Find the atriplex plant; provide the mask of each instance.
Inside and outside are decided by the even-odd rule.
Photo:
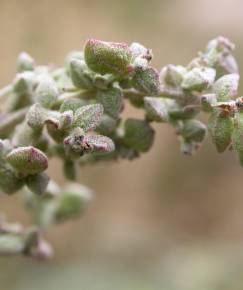
[[[22,254],[39,258],[47,258],[52,256],[52,249],[42,236],[43,231],[52,225],[65,221],[82,213],[91,196],[90,190],[73,182],[76,178],[76,167],[105,160],[132,159],[149,150],[154,142],[154,132],[151,122],[161,122],[171,124],[180,140],[182,153],[193,154],[199,149],[206,135],[207,127],[218,152],[233,148],[243,164],[243,98],[236,99],[239,79],[237,63],[232,55],[234,45],[225,37],[219,37],[209,42],[205,52],[201,53],[186,66],[167,65],[159,72],[150,66],[152,55],[151,50],[138,43],[131,44],[107,42],[91,39],[87,41],[83,51],[76,51],[68,54],[63,68],[55,68],[51,66],[37,66],[31,56],[22,52],[17,59],[17,74],[12,83],[0,91],[1,109],[0,121],[0,189],[10,196],[21,189],[27,209],[33,214],[33,226],[25,229],[20,224],[9,224],[2,218],[0,225],[0,254]],[[72,182],[62,189],[44,173],[52,157],[59,157],[63,162],[63,173]],[[146,113],[143,120],[131,118],[124,120],[121,115],[126,100]],[[207,126],[196,118],[201,111],[210,114]]]

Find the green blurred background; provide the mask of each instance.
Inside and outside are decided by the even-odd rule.
[[[243,290],[243,170],[232,153],[218,155],[210,142],[206,142],[198,155],[194,157],[183,157],[179,151],[179,145],[172,129],[165,125],[155,126],[157,132],[155,145],[151,151],[138,160],[84,167],[80,171],[80,181],[94,189],[96,193],[95,199],[83,218],[58,227],[47,233],[47,237],[55,247],[56,254],[53,260],[42,263],[19,257],[0,258],[0,290],[77,290]],[[17,54],[24,50],[34,56],[38,63],[52,63],[62,65],[65,54],[71,50],[81,48],[86,38],[92,37],[106,40],[131,42],[136,41],[152,48],[155,56],[153,64],[159,69],[164,65],[170,63],[186,65],[209,40],[219,35],[228,36],[237,46],[235,53],[241,70],[243,63],[241,52],[243,45],[243,0],[126,0],[120,1],[106,0],[0,0],[0,33],[1,37],[0,56],[0,84],[4,85],[11,80],[15,72],[15,63]],[[7,213],[11,221],[19,220],[26,224],[30,223],[29,216],[22,210],[20,197],[7,197],[1,195],[0,210]],[[64,184],[60,164],[56,160],[49,171],[57,182]],[[127,115],[138,116],[142,114],[128,106]]]

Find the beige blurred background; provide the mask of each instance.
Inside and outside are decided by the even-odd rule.
[[[243,289],[243,202],[243,170],[232,153],[218,154],[208,140],[198,155],[194,157],[183,157],[179,151],[179,145],[172,129],[164,125],[155,126],[157,132],[155,145],[151,151],[138,160],[84,167],[80,171],[80,181],[94,189],[96,193],[95,199],[83,218],[58,227],[47,233],[47,237],[54,245],[56,252],[55,258],[49,262],[42,263],[22,258],[0,258],[0,290],[77,290],[238,290]],[[243,0],[125,0],[121,1],[109,0],[44,0],[40,1],[28,0],[0,0],[0,84],[4,85],[11,80],[15,72],[15,63],[17,54],[24,50],[34,56],[38,63],[52,63],[62,65],[65,54],[71,50],[81,48],[86,38],[91,37],[107,40],[132,42],[136,41],[152,48],[155,56],[153,64],[159,69],[164,65],[170,63],[186,65],[199,50],[204,48],[208,40],[219,35],[227,36],[237,45],[235,53],[241,70],[243,66],[243,57],[241,53],[243,49]],[[7,213],[11,221],[19,220],[28,225],[29,218],[22,208],[20,197],[7,197],[0,195],[0,210]],[[54,164],[49,171],[57,182],[64,183],[59,162]],[[140,116],[139,112],[128,106],[127,115]]]

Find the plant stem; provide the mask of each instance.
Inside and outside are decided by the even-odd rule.
[[[10,132],[16,125],[23,121],[27,112],[29,108],[29,107],[4,115],[0,116],[1,121],[0,126],[0,137],[4,136]]]

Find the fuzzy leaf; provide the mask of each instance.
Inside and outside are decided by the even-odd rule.
[[[98,91],[97,95],[97,99],[103,106],[105,114],[106,113],[112,117],[114,118],[118,118],[123,106],[123,96],[122,91],[118,88],[110,88],[106,90],[102,90]]]
[[[78,127],[83,129],[86,132],[92,130],[93,130],[100,124],[102,115],[103,115],[103,106],[99,104],[94,104],[90,105],[84,106],[80,108],[75,112],[73,126],[74,128]]]
[[[150,67],[145,67],[147,68],[141,67],[136,67],[135,72],[132,79],[133,83],[135,89],[149,95],[158,95],[160,90],[160,86],[159,73],[154,68]]]
[[[112,140],[109,138],[105,136],[99,135],[88,135],[84,137],[83,142],[83,143],[88,145],[90,153],[91,152],[111,152],[115,150],[115,146]]]
[[[185,67],[181,66],[175,66],[170,64],[170,65],[165,66],[162,70],[160,76],[162,81],[167,85],[173,87],[178,87],[180,86],[187,71]]]
[[[217,101],[218,101],[222,102],[227,101],[236,97],[238,92],[239,76],[238,74],[229,74],[224,76],[223,76],[216,81],[213,87],[213,92],[216,93],[217,97]]]
[[[45,170],[48,166],[48,159],[46,155],[41,151],[34,147],[30,146],[28,147],[19,147],[15,149],[12,150],[6,157],[7,162],[16,170],[19,172],[27,175],[36,174]]]
[[[87,101],[75,98],[70,98],[72,99],[68,99],[63,102],[60,108],[60,112],[63,112],[72,110],[74,112],[81,107],[85,105],[87,105]]]
[[[85,58],[86,63],[90,69],[97,73],[104,74],[125,75],[129,73],[131,69],[130,62],[131,64],[132,55],[130,50],[127,44],[123,43],[108,42],[92,39],[90,39],[86,42],[84,50]]]
[[[96,131],[103,135],[108,135],[112,133],[116,128],[117,125],[119,121],[105,114],[104,114],[101,119],[101,122],[99,126],[97,127]]]
[[[26,178],[26,184],[29,189],[34,193],[38,195],[39,195],[43,194],[46,190],[50,179],[47,174],[43,173],[39,173],[35,175],[31,175]]]
[[[170,99],[154,97],[145,97],[144,100],[146,114],[147,118],[151,121],[162,122],[168,122],[169,118],[169,114],[168,111],[170,107],[174,105],[175,101]]]
[[[32,93],[33,87],[33,72],[28,71],[24,71],[26,72],[19,73],[14,80],[13,84],[14,92],[19,96],[25,95],[26,94],[28,95]]]
[[[45,108],[52,108],[55,103],[56,103],[58,95],[59,94],[58,89],[53,79],[49,77],[45,76],[43,77],[42,77],[36,89],[35,94],[35,98],[36,102],[40,104]]]
[[[204,68],[206,67],[200,68],[196,67],[184,75],[184,79],[182,83],[182,88],[187,90],[191,90],[201,91],[206,89],[211,85],[212,85],[215,79],[216,73],[216,71],[214,69],[210,68]]]
[[[154,139],[154,131],[150,125],[145,121],[131,118],[126,120],[124,126],[124,132],[125,130],[124,139],[124,144],[129,147],[141,152],[145,152],[149,150],[153,143]]]
[[[233,122],[231,117],[227,115],[221,115],[217,112],[214,112],[209,119],[208,124],[208,128],[212,138],[213,143],[215,144],[216,148],[219,153],[224,152],[229,146],[231,142],[231,138],[233,130]]]
[[[216,94],[206,94],[202,96],[201,97],[201,102],[202,110],[206,112],[212,112],[214,108],[214,107],[217,103],[217,98]]]
[[[93,74],[89,69],[86,64],[84,60],[74,59],[70,61],[70,75],[73,83],[77,88],[84,89],[92,89],[93,87],[93,82],[92,77],[93,79]]]
[[[23,187],[24,183],[23,179],[21,179],[17,177],[15,172],[11,169],[6,166],[1,165],[0,168],[0,188],[3,192],[7,194],[11,194],[15,193]]]
[[[201,143],[204,139],[207,131],[207,127],[201,122],[199,120],[191,119],[189,120],[184,121],[183,126],[181,132],[181,134],[186,142],[189,143],[195,142],[197,143]]]

